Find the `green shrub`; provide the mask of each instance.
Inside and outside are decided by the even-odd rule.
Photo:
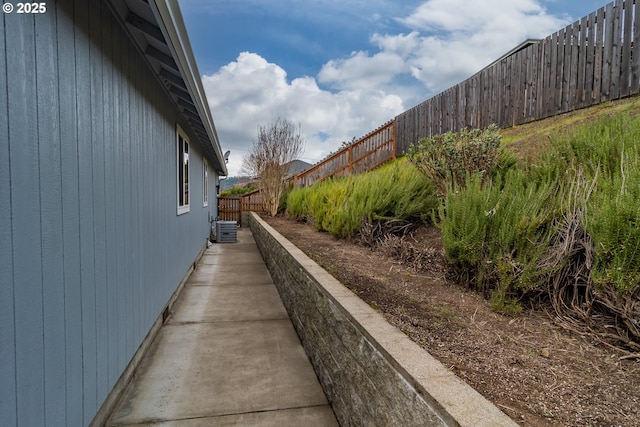
[[[620,295],[630,295],[640,287],[640,120],[621,114],[581,127],[569,137],[558,140],[532,164],[516,165],[508,161],[506,167],[498,167],[489,181],[485,173],[468,173],[462,186],[455,180],[450,184],[437,217],[448,261],[468,280],[468,285],[490,295],[492,307],[497,311],[511,314],[518,311],[517,300],[525,294],[544,294],[548,282],[569,283],[577,278],[565,276],[572,271],[586,271],[590,280],[602,289],[614,289]],[[580,257],[569,247],[574,239],[581,239],[586,252]],[[584,266],[565,267],[578,262]]]
[[[427,220],[438,205],[438,200],[434,193],[432,184],[414,168],[408,166],[406,160],[400,159],[368,173],[350,176],[345,178],[329,179],[308,188],[292,190],[286,202],[288,215],[296,219],[312,221],[317,229],[327,231],[336,236],[342,238],[355,236],[365,223],[381,219]]]
[[[514,312],[514,301],[520,295],[537,287],[538,263],[544,254],[552,235],[558,212],[554,202],[560,188],[553,182],[531,182],[522,169],[514,168],[497,175],[493,180],[483,184],[482,174],[469,175],[465,187],[455,185],[448,191],[444,202],[439,211],[439,224],[448,261],[468,279],[468,286],[492,295],[492,304],[501,311]]]
[[[595,252],[595,261],[590,275],[595,283],[602,287],[612,284],[619,294],[630,294],[638,289],[640,282],[640,119],[630,117],[624,113],[602,120],[581,129],[571,141],[564,141],[564,146],[570,146],[575,156],[583,163],[589,164],[592,178],[596,180],[596,187],[588,203],[586,213],[586,229],[593,241]]]
[[[636,171],[629,171],[628,182],[633,184],[633,191],[619,191],[622,185],[620,177],[614,180],[600,182],[597,190],[590,201],[586,217],[586,228],[594,243],[595,253],[595,261],[591,274],[593,281],[600,286],[613,285],[619,294],[630,294],[640,286],[640,198],[638,192],[640,188],[640,173],[638,172],[640,165],[635,165]]]
[[[221,195],[242,195],[256,190],[258,188],[254,186],[249,186],[251,187],[239,188],[234,188],[222,192]]]
[[[285,210],[289,217],[299,221],[306,221],[310,213],[309,198],[310,188],[303,188],[301,189],[297,189],[290,191],[287,195],[286,204],[286,208]]]
[[[464,129],[457,133],[450,132],[429,138],[423,138],[416,144],[412,144],[407,155],[408,159],[434,184],[441,195],[445,193],[447,186],[454,184],[460,187],[464,187],[467,175],[481,174],[483,182],[491,178],[499,160],[500,137],[497,126],[491,125],[486,130],[474,129]]]

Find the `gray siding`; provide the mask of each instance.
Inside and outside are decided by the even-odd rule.
[[[0,82],[0,225],[0,385],[0,417],[3,425],[82,426],[90,422],[202,247],[209,232],[208,215],[216,217],[215,170],[209,165],[209,206],[202,207],[202,157],[195,138],[191,137],[190,153],[191,212],[176,216],[176,166],[175,125],[190,131],[107,6],[98,1],[47,1],[47,13],[40,15],[1,14],[0,23]]]

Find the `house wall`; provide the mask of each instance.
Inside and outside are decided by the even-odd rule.
[[[0,85],[0,369],[0,417],[3,425],[38,425],[73,426],[88,425],[210,235],[208,217],[216,217],[215,169],[209,164],[209,205],[202,207],[202,157],[192,137],[190,161],[191,211],[177,216],[176,147],[176,121],[189,133],[165,92],[106,5],[97,0],[60,0],[46,2],[47,13],[32,15],[11,13],[0,16]]]

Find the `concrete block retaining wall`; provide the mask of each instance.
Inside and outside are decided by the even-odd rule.
[[[493,426],[517,426],[512,420],[389,323],[380,315],[252,212],[249,225],[290,317],[337,417],[342,426]]]

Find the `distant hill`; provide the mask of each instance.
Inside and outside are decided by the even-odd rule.
[[[250,177],[242,176],[235,176],[233,177],[229,177],[225,178],[220,181],[220,192],[224,191],[229,190],[235,187],[236,185],[247,184],[253,181]]]
[[[249,184],[256,181],[250,177],[246,176],[233,176],[225,178],[220,181],[220,192],[228,190],[238,186],[242,186],[245,184]],[[289,166],[288,175],[298,174],[306,170],[314,165],[300,160],[295,160],[291,162],[290,161]]]

